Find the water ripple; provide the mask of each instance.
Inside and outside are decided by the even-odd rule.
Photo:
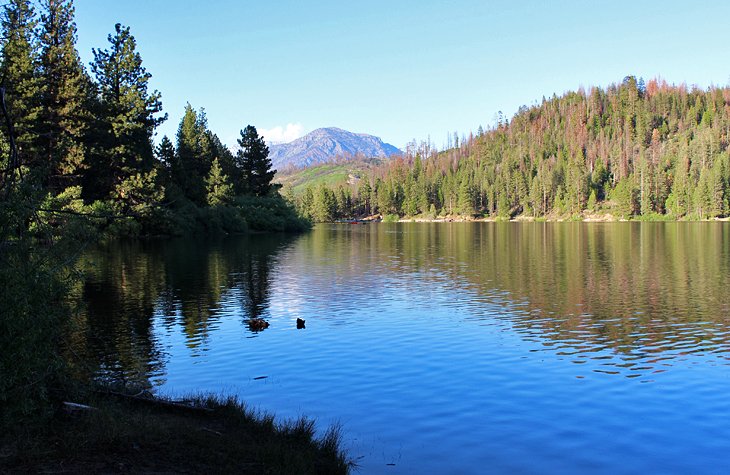
[[[523,225],[484,223],[465,226],[439,225],[322,226],[302,237],[238,238],[204,244],[183,242],[158,247],[121,245],[93,252],[84,259],[95,264],[83,292],[86,309],[84,332],[76,338],[80,353],[97,355],[99,375],[142,380],[169,394],[205,390],[231,392],[284,418],[310,414],[324,424],[339,420],[344,424],[352,456],[360,458],[364,473],[483,473],[486,466],[493,473],[712,473],[730,465],[730,401],[730,307],[725,298],[730,279],[730,226],[722,223],[594,226],[585,224]],[[249,324],[253,318],[269,323],[263,330]],[[297,329],[297,318],[306,320],[306,329]]]

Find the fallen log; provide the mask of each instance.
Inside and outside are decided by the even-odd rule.
[[[75,414],[81,412],[95,411],[96,408],[86,405],[77,403],[69,402],[63,402],[63,409],[66,413],[71,414]]]

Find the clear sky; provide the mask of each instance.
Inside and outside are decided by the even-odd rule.
[[[106,38],[117,21],[131,28],[146,67],[153,76],[152,87],[159,90],[169,119],[158,132],[174,137],[186,102],[206,109],[210,128],[228,145],[234,145],[240,129],[252,123],[270,139],[292,138],[320,127],[334,126],[375,135],[400,148],[411,139],[430,139],[442,147],[449,132],[467,133],[494,124],[498,110],[510,117],[519,107],[582,86],[605,86],[631,74],[648,79],[659,76],[674,84],[727,85],[730,81],[730,1],[695,2],[581,1],[371,0],[367,1],[185,0],[75,0],[79,50],[85,63],[92,60],[91,47],[107,48]]]

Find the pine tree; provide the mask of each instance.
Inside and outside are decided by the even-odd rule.
[[[116,185],[112,193],[113,204],[120,211],[126,213],[133,213],[140,217],[151,213],[155,208],[159,207],[161,202],[164,197],[164,188],[157,183],[158,179],[157,169],[146,173],[137,173],[129,176]]]
[[[586,209],[590,211],[596,211],[596,202],[597,204],[596,190],[592,188],[587,202]]]
[[[229,204],[233,199],[234,195],[233,191],[233,187],[228,178],[223,172],[218,159],[214,159],[210,171],[206,179],[207,201],[208,205],[212,207]]]
[[[35,31],[37,22],[32,4],[29,0],[10,0],[3,8],[1,23],[2,27],[2,36],[5,40],[2,49],[2,62],[0,66],[0,75],[6,94],[6,105],[14,124],[18,151],[24,163],[34,168],[41,166],[39,152],[39,122],[41,115],[41,105],[40,100],[43,90],[43,82],[40,76],[40,64],[39,45]]]
[[[336,202],[336,218],[343,218],[351,216],[352,204],[351,196],[348,189],[341,185],[337,188],[337,193],[335,194]]]
[[[371,214],[371,194],[372,190],[370,184],[369,178],[365,176],[361,181],[357,191],[358,198],[360,209],[359,211],[366,216]],[[352,214],[358,214],[357,212]]]
[[[238,171],[235,166],[235,160],[234,156],[225,144],[224,145],[217,135],[209,131],[208,132],[208,142],[210,145],[210,153],[214,160],[218,158],[223,173],[227,175],[233,184],[238,179],[237,175]]]
[[[416,185],[413,177],[410,173],[404,188],[404,192],[405,196],[403,202],[403,213],[407,216],[416,216],[418,213],[418,201],[416,191]]]
[[[458,189],[458,210],[460,214],[469,216],[474,214],[473,196],[473,192],[467,177],[464,177],[461,182]]]
[[[314,191],[311,185],[308,185],[305,189],[298,201],[297,205],[298,213],[304,217],[308,219],[313,219],[314,195]]]
[[[161,140],[155,151],[156,156],[163,168],[169,171],[175,159],[175,149],[173,144],[166,134]]]
[[[320,222],[330,222],[334,220],[337,210],[337,202],[334,192],[326,186],[320,185],[314,194],[312,206],[312,216],[315,221]]]
[[[615,201],[615,210],[617,215],[624,218],[629,218],[635,214],[639,207],[638,204],[638,190],[636,189],[634,177],[633,175],[620,180],[617,184],[611,195],[611,199]]]
[[[148,83],[151,76],[142,65],[141,55],[136,51],[136,40],[131,34],[129,28],[116,23],[115,32],[107,37],[111,48],[107,50],[93,49],[94,61],[90,64],[97,81],[99,97],[102,112],[99,126],[95,131],[99,139],[101,150],[97,151],[92,170],[95,182],[107,182],[107,189],[100,190],[102,195],[106,194],[113,186],[133,174],[150,172],[154,165],[154,156],[152,138],[155,128],[165,120],[167,116],[159,117],[155,116],[162,111],[159,92],[148,93]]]
[[[172,164],[171,171],[172,182],[177,185],[187,198],[200,205],[207,203],[204,179],[209,172],[212,161],[209,139],[207,132],[207,122],[204,111],[196,112],[188,102],[186,106],[184,115],[180,123],[177,134],[177,144],[175,158]]]
[[[259,136],[254,126],[248,125],[245,129],[241,131],[241,138],[237,140],[240,148],[236,156],[236,167],[240,170],[241,178],[239,186],[243,192],[258,196],[262,196],[268,194],[271,187],[271,182],[277,170],[271,170],[271,160],[268,158],[269,150],[262,137]]]
[[[76,26],[74,20],[74,9],[72,0],[44,0],[41,18],[41,55],[42,75],[46,86],[41,96],[42,134],[42,152],[50,168],[51,182],[52,187],[59,189],[76,184],[80,181],[80,173],[87,168],[85,139],[91,119],[90,108],[90,94],[92,84],[80,60],[78,52],[75,47],[76,39]]]

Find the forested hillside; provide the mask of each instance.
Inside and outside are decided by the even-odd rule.
[[[628,218],[653,219],[703,219],[727,216],[729,212],[730,180],[728,141],[730,134],[730,88],[711,87],[707,90],[670,85],[661,80],[644,81],[628,75],[622,82],[603,89],[596,87],[542,100],[540,104],[521,108],[511,121],[501,121],[493,129],[456,141],[455,147],[443,152],[432,151],[428,143],[412,144],[405,157],[387,162],[356,185],[309,188],[297,198],[301,211],[319,220],[379,213],[406,216],[468,215],[507,218],[519,216],[581,219],[586,214],[599,213]]]
[[[242,127],[238,152],[234,155],[208,127],[205,113],[187,104],[174,141],[164,136],[156,148],[153,141],[156,127],[168,118],[162,114],[161,93],[149,89],[150,74],[145,68],[130,29],[117,23],[103,46],[93,49],[93,59],[87,71],[77,51],[73,1],[67,0],[9,0],[2,8],[0,72],[7,116],[0,138],[0,164],[5,171],[2,180],[20,180],[32,194],[25,197],[25,204],[38,210],[58,228],[69,215],[85,215],[113,234],[138,235],[178,234],[195,230],[242,231],[249,228],[281,230],[306,227],[306,222],[298,219],[270,185],[273,175],[266,145],[253,126]]]

